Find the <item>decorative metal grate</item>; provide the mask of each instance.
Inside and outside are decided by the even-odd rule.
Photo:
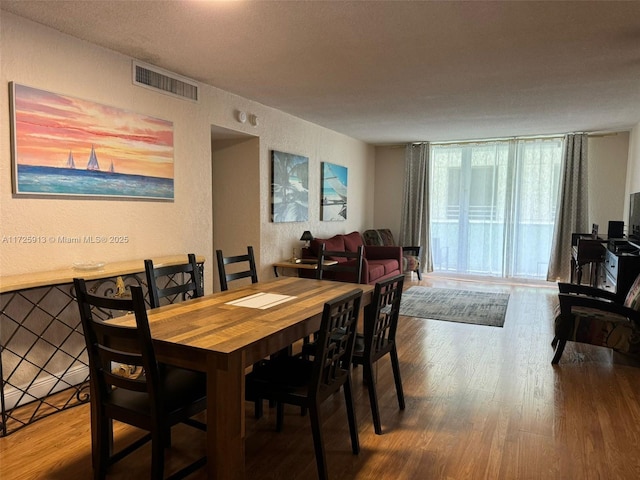
[[[59,411],[85,403],[89,400],[89,370],[85,342],[72,284],[33,288],[0,294],[0,375],[2,379],[0,386],[0,437],[4,436]],[[147,290],[143,275],[134,274],[88,282],[88,288],[93,292],[108,296],[122,293],[122,289],[130,285],[140,285]],[[182,274],[159,278],[160,285],[175,285],[183,282]],[[181,302],[182,296],[170,299],[167,303]],[[105,318],[114,318],[110,312],[105,312]],[[199,264],[202,282],[203,265]]]

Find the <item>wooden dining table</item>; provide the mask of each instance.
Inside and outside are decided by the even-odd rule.
[[[205,372],[207,376],[207,444],[207,479],[245,479],[245,388],[244,379],[246,368],[269,355],[284,349],[305,336],[317,331],[320,325],[324,303],[329,300],[358,288],[363,290],[362,306],[370,304],[373,286],[291,277],[282,277],[151,310],[147,313],[158,361]]]

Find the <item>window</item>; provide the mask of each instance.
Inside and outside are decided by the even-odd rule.
[[[519,140],[486,142],[458,145],[431,145],[431,224],[434,270],[510,277],[545,278],[549,259],[557,204],[563,140],[557,139]]]

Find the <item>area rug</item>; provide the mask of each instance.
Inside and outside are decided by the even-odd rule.
[[[509,294],[489,292],[447,289],[413,286],[403,292],[400,309],[400,315],[422,318],[500,327],[504,325],[505,316],[508,304]]]

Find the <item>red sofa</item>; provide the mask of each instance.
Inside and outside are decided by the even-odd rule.
[[[340,234],[327,239],[317,238],[311,241],[309,248],[302,248],[302,258],[308,259],[313,258],[317,259],[321,244],[325,244],[325,249],[329,251],[347,251],[356,252],[359,246],[363,245],[363,255],[362,276],[359,283],[372,284],[402,273],[402,246],[370,246],[364,244],[363,238],[359,232],[355,231],[348,234]],[[313,277],[314,271],[300,271],[303,276]],[[346,261],[342,257],[335,260]]]

